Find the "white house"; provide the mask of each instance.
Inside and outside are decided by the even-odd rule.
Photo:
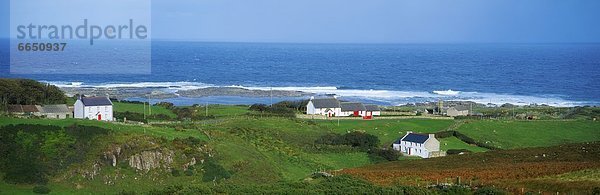
[[[339,116],[349,116],[351,115],[355,117],[362,116],[364,116],[366,111],[366,110],[365,106],[361,103],[353,102],[340,102],[341,112]]]
[[[440,151],[440,142],[435,138],[434,134],[422,134],[412,133],[412,131],[408,131],[406,135],[405,135],[400,139],[393,143],[393,149],[397,150],[407,155],[414,156],[419,156],[423,158],[427,158],[446,155]]]
[[[336,98],[327,98],[315,99],[312,96],[307,105],[307,114],[312,115],[325,115],[331,117],[335,116],[339,116],[341,112],[341,108],[340,103]]]
[[[451,107],[446,110],[446,115],[449,116],[453,117],[458,116],[466,116],[470,114],[469,111],[469,109],[463,106],[454,106],[456,107]]]
[[[108,97],[81,97],[74,103],[74,118],[89,119],[95,120],[112,121],[113,119],[113,105]]]
[[[369,115],[376,116],[380,116],[381,114],[381,110],[377,105],[371,104],[368,104],[364,105],[366,109],[366,115],[369,116]]]

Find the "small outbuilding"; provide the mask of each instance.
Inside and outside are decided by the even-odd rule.
[[[8,105],[7,109],[8,113],[16,115],[33,116],[41,116],[42,107],[39,105]]]
[[[72,118],[73,113],[72,112],[68,107],[66,104],[56,104],[54,105],[46,105],[42,106],[42,115],[47,117],[45,118],[63,119],[68,118]]]

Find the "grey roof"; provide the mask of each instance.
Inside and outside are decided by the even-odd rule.
[[[41,112],[42,108],[38,105],[8,105],[8,112],[15,113],[24,113],[37,112]]]
[[[85,97],[81,98],[82,103],[86,106],[101,106],[112,105],[112,102],[106,97]]]
[[[315,99],[311,100],[315,108],[338,108],[340,107],[340,103],[337,99],[333,98],[324,98],[322,99]]]
[[[43,113],[71,113],[70,109],[68,108],[66,104],[59,104],[55,105],[45,105],[42,107]]]
[[[455,109],[459,111],[468,110],[470,109],[465,106],[459,105],[458,106],[454,106]]]
[[[362,111],[366,110],[365,106],[361,103],[353,102],[342,102],[340,103],[341,109],[341,111]]]
[[[429,137],[429,135],[422,134],[410,133],[404,137],[404,138],[400,140],[403,141],[418,143],[424,143]]]
[[[364,105],[367,111],[380,111],[380,109],[377,105],[371,104],[367,104],[365,105]]]

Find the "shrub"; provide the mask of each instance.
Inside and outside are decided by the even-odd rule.
[[[205,171],[203,175],[203,181],[207,182],[210,181],[216,180],[227,179],[231,177],[231,174],[224,168],[213,159],[211,158],[210,158],[205,161],[203,169],[205,170]]]
[[[189,169],[186,169],[184,172],[185,175],[188,176],[193,176],[194,174],[193,170]]]
[[[171,171],[171,175],[175,177],[179,177],[181,175],[180,171],[174,168],[172,168]]]
[[[592,190],[592,194],[595,195],[600,195],[600,187],[594,187]]]
[[[326,134],[318,138],[315,142],[316,144],[335,145],[347,145],[365,150],[377,147],[379,144],[379,140],[376,136],[356,131],[342,135],[333,133]]]
[[[484,187],[480,188],[474,192],[474,195],[500,195],[509,194],[505,192],[505,191],[491,187]]]
[[[371,158],[376,161],[379,159],[383,159],[389,161],[394,161],[398,159],[401,155],[398,151],[389,148],[385,148],[381,149],[379,148],[370,149],[368,153]]]
[[[471,153],[471,151],[466,149],[450,149],[446,151],[447,155],[454,155],[462,153]]]
[[[51,190],[47,187],[43,185],[38,185],[33,188],[33,192],[39,194],[46,194],[50,193]]]
[[[127,191],[123,190],[119,192],[118,195],[134,195],[137,193],[134,191]]]
[[[169,109],[171,109],[175,107],[173,103],[167,102],[159,102],[153,105],[158,106],[159,106]]]

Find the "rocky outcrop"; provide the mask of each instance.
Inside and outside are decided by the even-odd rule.
[[[129,166],[138,170],[142,170],[147,171],[158,168],[169,168],[173,160],[174,152],[170,150],[166,150],[148,151],[144,151],[140,153],[132,155],[128,158]]]
[[[114,167],[117,165],[118,159],[120,157],[121,153],[122,150],[120,146],[114,146],[110,148],[110,150],[104,152],[103,155],[103,159],[107,162],[105,163],[109,164]]]

